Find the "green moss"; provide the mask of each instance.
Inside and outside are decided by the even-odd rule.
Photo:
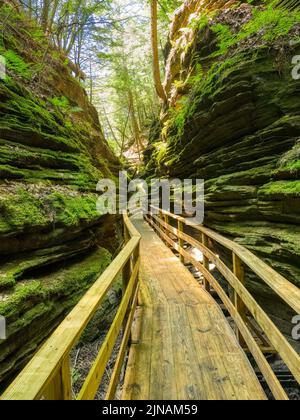
[[[0,49],[0,50],[6,61],[6,65],[7,69],[22,77],[26,79],[29,79],[32,75],[32,71],[30,68],[29,64],[25,63],[23,59],[13,51],[12,50],[4,51]]]
[[[55,192],[49,196],[48,200],[55,212],[57,222],[69,226],[75,225],[79,223],[79,221],[98,219],[99,215],[96,209],[96,205],[97,197],[95,194],[87,194],[74,196],[68,196],[63,194],[59,192]]]
[[[234,45],[235,41],[235,37],[230,28],[228,25],[220,24],[216,24],[212,26],[211,30],[216,34],[218,46],[218,51],[214,54],[217,55],[221,55],[225,54],[230,46]]]
[[[238,44],[242,41],[259,33],[262,40],[266,42],[274,42],[279,38],[288,35],[291,30],[300,20],[300,13],[296,11],[290,11],[283,8],[276,8],[271,4],[264,10],[257,8],[253,8],[251,20],[242,26],[239,32],[233,33],[228,25],[220,24],[216,24],[211,27],[211,30],[216,34],[218,49],[213,55],[223,55],[227,52],[229,48]]]
[[[154,148],[153,157],[154,158],[156,163],[158,166],[159,167],[165,156],[167,151],[167,143],[163,142],[157,142],[153,144]]]
[[[19,145],[6,141],[0,140],[0,177],[8,179],[25,179],[30,182],[41,180],[48,180],[63,184],[67,183],[81,188],[95,190],[96,183],[103,178],[102,172],[94,166],[93,166],[89,157],[83,154],[73,154],[50,150]]]
[[[165,124],[165,136],[169,138],[169,143],[176,143],[179,141],[184,141],[184,133],[185,127],[188,121],[193,118],[198,108],[198,104],[202,102],[204,98],[212,94],[217,95],[219,87],[222,87],[222,83],[225,78],[227,78],[229,73],[237,69],[241,64],[245,65],[246,59],[243,53],[241,53],[226,59],[221,62],[217,62],[212,65],[205,75],[201,73],[200,77],[191,79],[191,86],[190,93],[182,97],[178,102],[175,108],[171,108],[169,112],[169,119]]]
[[[296,160],[296,161],[290,163],[286,166],[282,168],[283,170],[294,171],[300,170],[300,160]]]
[[[14,259],[5,263],[0,266],[0,291],[10,289],[16,285],[17,281],[25,275],[25,273],[31,270],[48,265],[54,264],[55,262],[59,261],[68,257],[68,252],[64,250],[63,253],[59,248],[55,248],[45,251],[45,255],[39,255],[39,251],[32,255],[25,254],[25,256]],[[71,251],[70,253],[71,257],[73,254]]]
[[[259,58],[261,53],[279,38],[287,35],[295,25],[299,23],[300,19],[300,14],[294,11],[290,12],[283,9],[274,9],[271,4],[265,9],[253,7],[252,15],[252,19],[241,27],[239,31],[235,32],[227,25],[210,21],[208,23],[210,30],[215,33],[217,44],[217,50],[211,53],[209,57],[214,60],[209,69],[204,72],[201,63],[198,63],[192,75],[188,78],[187,83],[190,88],[189,94],[180,98],[175,107],[170,109],[169,114],[169,119],[165,125],[166,132],[164,137],[168,137],[170,143],[184,142],[185,137],[185,130],[189,122],[194,118],[200,103],[210,102],[220,93],[220,89],[224,89],[224,82],[228,77],[241,71],[248,72],[251,78],[251,73],[247,69],[255,63],[255,72],[265,72],[267,63],[260,63]],[[242,41],[252,37],[255,38],[259,32],[260,38],[255,49],[250,49],[247,43],[243,46]],[[270,56],[270,66],[274,69],[274,62]],[[195,57],[196,61],[199,61],[199,57]],[[291,71],[287,63],[288,71]]]
[[[84,290],[94,282],[97,278],[107,267],[111,261],[111,254],[105,248],[100,248],[91,255],[78,262],[71,265],[67,268],[62,270],[55,275],[48,276],[43,278],[43,286],[48,295],[56,295],[60,296],[69,295],[79,290]]]
[[[259,189],[259,194],[261,195],[274,196],[275,199],[277,195],[281,197],[284,196],[300,197],[300,181],[278,181],[276,182],[272,182],[266,185]]]
[[[247,23],[243,27],[241,32],[238,36],[238,41],[258,33],[259,31],[263,31],[263,40],[268,41],[273,41],[282,36],[287,35],[294,26],[299,23],[300,15],[298,11],[294,11],[288,10],[284,8],[275,8],[271,3],[266,10],[261,10],[256,7],[253,11],[253,18]]]
[[[188,78],[186,84],[191,86],[199,84],[202,80],[204,76],[204,72],[201,64],[199,63],[197,63],[194,71]]]
[[[14,192],[1,193],[0,222],[0,233],[7,233],[12,231],[25,230],[32,230],[36,228],[56,226],[75,226],[85,222],[90,223],[99,219],[101,215],[97,212],[96,205],[98,195],[91,193],[82,193],[64,188],[53,188],[40,186],[34,188],[35,191],[31,193],[30,188],[17,187]]]
[[[54,308],[54,306],[51,302],[48,302],[44,303],[40,303],[35,306],[27,311],[19,318],[13,323],[13,330],[17,331],[27,326],[32,323],[35,319],[39,318],[43,315],[48,314],[50,315]],[[12,310],[11,314],[15,313],[18,309],[18,306],[15,306],[15,308],[11,308]],[[12,333],[12,328],[8,325],[8,333]]]
[[[41,200],[34,195],[29,193],[24,188],[18,188],[14,194],[2,195],[0,219],[0,232],[7,232],[12,230],[25,229],[27,225],[31,227],[45,225],[49,220],[45,210],[43,211]]]
[[[14,285],[15,287],[16,282],[13,274],[10,273],[0,272],[0,291],[12,288]]]
[[[70,265],[65,268],[60,268],[55,274],[51,273],[50,275],[41,277],[40,279],[29,279],[23,282],[17,283],[6,297],[4,302],[0,302],[0,315],[10,318],[29,310],[42,303],[49,306],[51,301],[58,297],[69,296],[80,292],[79,296],[75,297],[75,304],[84,291],[89,287],[111,262],[111,255],[105,248],[100,248],[91,255],[82,259],[76,263]]]
[[[43,290],[39,281],[33,281],[26,284],[20,284],[15,287],[14,291],[8,298],[5,302],[0,302],[0,314],[5,317],[10,317],[14,313],[28,301],[34,299],[43,300],[45,297],[45,293]]]
[[[50,98],[49,101],[50,102],[55,106],[59,108],[66,110],[70,107],[69,101],[66,97],[62,96],[63,97],[58,97]]]
[[[209,20],[209,16],[206,14],[202,14],[200,15],[196,15],[191,19],[188,27],[192,29],[196,29],[199,31],[200,31],[205,28],[208,24]]]

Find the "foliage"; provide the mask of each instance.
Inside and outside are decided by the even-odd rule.
[[[130,3],[124,12],[124,0],[114,1],[115,12],[120,18],[120,24],[111,30],[111,45],[105,52],[99,51],[98,56],[102,64],[98,74],[104,73],[103,79],[99,76],[97,84],[94,88],[95,103],[99,110],[106,137],[113,148],[120,155],[131,147],[134,153],[143,148],[142,143],[146,141],[147,133],[153,119],[159,112],[158,103],[153,86],[152,71],[152,58],[151,45],[149,41],[150,27],[148,3],[141,0],[136,0]],[[145,18],[145,11],[140,5],[146,6],[147,18]]]
[[[82,108],[78,107],[72,107],[69,101],[66,97],[62,96],[63,97],[59,97],[49,98],[49,102],[54,106],[60,109],[61,111],[66,112],[76,113],[77,112],[82,112]]]
[[[16,74],[23,77],[23,78],[28,79],[31,77],[32,73],[29,64],[24,61],[17,53],[11,50],[6,50],[8,51],[2,51],[2,53],[6,61],[6,65],[8,70],[10,70]]]
[[[193,24],[196,28],[198,24],[202,29],[205,24],[210,25],[210,29],[215,33],[217,41],[217,50],[210,55],[212,57],[222,56],[222,60],[214,62],[206,73],[204,74],[201,64],[197,65],[192,75],[191,74],[185,83],[190,86],[190,93],[180,98],[177,102],[176,108],[171,108],[169,112],[169,120],[165,123],[164,136],[168,136],[171,143],[181,141],[184,136],[184,132],[187,122],[194,114],[197,108],[197,104],[202,100],[205,95],[209,95],[213,92],[217,93],[219,84],[227,75],[227,73],[230,69],[238,67],[240,62],[244,62],[248,59],[244,55],[243,50],[230,55],[230,51],[231,47],[236,46],[245,40],[258,35],[266,43],[270,43],[275,41],[279,38],[287,35],[296,24],[299,24],[300,20],[299,12],[295,11],[291,12],[284,9],[274,9],[272,4],[263,9],[258,7],[253,7],[252,18],[248,22],[241,27],[239,31],[234,33],[228,25],[214,22],[211,24],[206,18],[202,22],[194,21]]]
[[[174,12],[183,2],[182,0],[160,0],[159,3],[159,9],[158,13],[159,19],[161,22],[166,23],[170,22],[172,16]]]
[[[251,20],[242,26],[241,30],[236,33],[232,32],[229,26],[222,24],[215,24],[210,28],[216,34],[218,46],[218,50],[214,55],[222,55],[226,53],[228,49],[246,39],[257,34],[261,37],[261,39],[267,42],[272,42],[283,36],[287,35],[294,26],[300,22],[300,13],[296,11],[290,11],[280,8],[274,8],[272,4],[263,10],[259,8],[253,8],[253,12]]]
[[[282,181],[272,182],[266,185],[259,190],[260,195],[261,194],[267,195],[282,196],[295,196],[299,197],[300,195],[300,181],[296,180],[298,181]]]
[[[66,109],[68,109],[70,106],[68,99],[65,97],[53,97],[55,98],[50,98],[49,101],[50,102],[55,106],[59,108]]]

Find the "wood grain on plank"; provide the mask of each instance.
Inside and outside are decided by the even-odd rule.
[[[245,354],[239,345],[235,336],[218,305],[209,294],[200,286],[187,269],[174,255],[171,251],[145,222],[138,220],[133,223],[142,236],[140,254],[141,261],[140,280],[140,329],[138,341],[131,346],[122,399],[191,400],[195,399],[208,400],[265,400],[266,396]]]

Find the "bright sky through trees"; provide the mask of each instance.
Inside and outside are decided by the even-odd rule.
[[[157,119],[160,107],[157,91],[157,86],[161,87],[159,80],[159,67],[164,68],[156,59],[153,67],[153,57],[158,57],[163,65],[163,51],[166,44],[169,24],[171,15],[182,0],[158,0],[158,17],[152,20],[152,29],[158,23],[158,40],[151,44],[151,5],[157,4],[152,0],[17,0],[30,19],[35,19],[54,44],[68,56],[75,63],[74,72],[84,82],[91,101],[98,109],[107,140],[118,155],[122,156],[129,148],[137,156],[141,157],[151,123]],[[153,72],[155,76],[155,85],[153,78]],[[163,92],[162,88],[158,91]]]

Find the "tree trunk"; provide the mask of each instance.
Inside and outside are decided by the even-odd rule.
[[[129,106],[131,122],[133,132],[135,141],[138,151],[139,156],[141,159],[141,153],[144,149],[140,136],[140,130],[138,124],[138,120],[137,122],[135,107],[134,103],[133,94],[129,86],[128,89],[128,94]]]
[[[32,0],[29,0],[28,3],[28,15],[31,20],[32,18]]]
[[[89,59],[89,63],[90,79],[90,103],[93,103],[93,80],[92,63],[92,58],[90,54]]]
[[[167,102],[167,99],[165,91],[162,85],[160,73],[159,57],[158,48],[158,30],[157,19],[158,21],[157,14],[157,0],[151,0],[151,33],[152,43],[153,65],[153,74],[156,91],[158,96],[162,99],[164,103]]]
[[[45,32],[47,32],[49,20],[50,6],[50,0],[44,0],[43,3],[41,18],[41,24],[44,31]]]
[[[52,9],[50,14],[48,26],[48,31],[51,35],[52,29],[52,28],[55,18],[56,13],[58,8],[59,2],[59,0],[54,0],[53,3]]]

